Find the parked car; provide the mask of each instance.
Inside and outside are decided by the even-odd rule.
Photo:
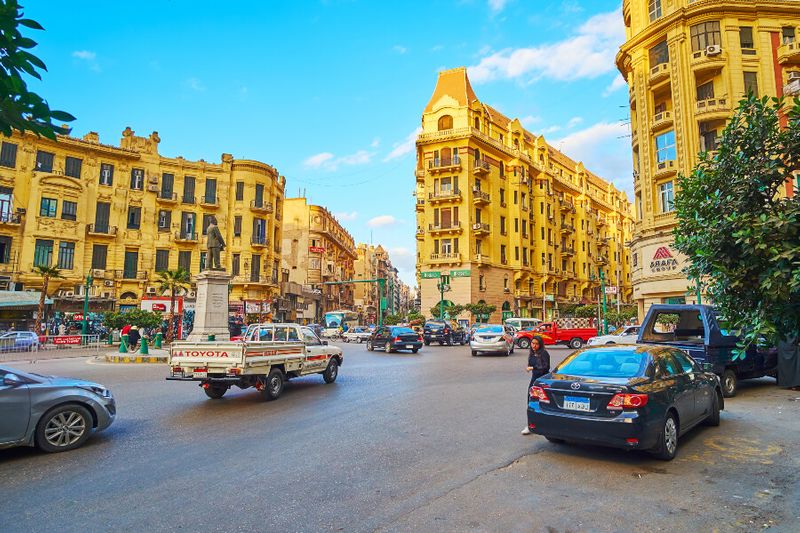
[[[468,337],[467,331],[460,327],[455,327],[451,324],[445,321],[430,320],[425,323],[423,330],[423,339],[426,346],[433,342],[437,342],[441,345],[450,345],[459,344],[463,345],[467,343]]]
[[[686,350],[699,363],[710,363],[713,370],[721,379],[723,393],[727,397],[735,396],[738,388],[738,380],[743,379],[777,375],[777,347],[766,345],[751,345],[746,351],[743,358],[734,359],[734,353],[740,338],[732,332],[723,327],[713,307],[705,305],[678,305],[654,304],[650,308],[641,326],[637,340],[638,343],[666,345]]]
[[[0,448],[19,446],[36,446],[46,452],[56,452],[67,451],[81,446],[89,437],[93,430],[100,431],[111,425],[116,415],[115,400],[110,390],[99,384],[77,379],[27,373],[6,367],[0,367]]]
[[[570,355],[549,374],[537,379],[529,391],[528,420],[530,431],[544,436],[551,442],[577,441],[627,449],[648,450],[660,459],[671,460],[676,455],[678,438],[700,423],[716,426],[720,424],[720,410],[725,409],[722,389],[718,377],[707,368],[702,367],[684,352],[676,348],[647,345],[624,346],[618,345],[580,350]]]
[[[371,336],[372,332],[368,327],[361,326],[357,326],[350,329],[343,334],[343,338],[344,342],[354,342],[361,343],[367,340]]]
[[[11,331],[0,336],[0,352],[34,351],[39,349],[40,343],[38,336],[34,332],[26,331]]]
[[[508,356],[514,353],[514,337],[509,327],[498,324],[484,324],[477,328],[470,340],[470,347],[472,355],[475,356],[481,353],[499,353]]]
[[[367,342],[367,350],[371,351],[382,349],[387,353],[403,350],[409,350],[413,353],[417,353],[423,344],[423,338],[408,327],[390,326],[377,327]]]
[[[561,318],[553,322],[544,323],[531,330],[520,331],[515,334],[517,346],[523,349],[527,349],[530,345],[530,340],[533,336],[537,335],[541,336],[546,345],[561,344],[565,344],[574,349],[580,348],[592,337],[597,335],[597,329],[594,325],[594,319]]]
[[[636,344],[638,335],[639,327],[638,325],[633,325],[629,326],[622,326],[611,333],[607,335],[603,335],[592,337],[587,341],[587,345],[592,346],[614,344]]]

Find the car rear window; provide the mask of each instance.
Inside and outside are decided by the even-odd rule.
[[[589,377],[605,377],[628,378],[644,376],[651,357],[646,352],[638,351],[619,351],[604,349],[590,349],[581,352],[577,352],[561,363],[554,371],[555,373]]]
[[[486,327],[481,327],[476,330],[476,333],[503,333],[504,330],[502,326],[484,326]]]

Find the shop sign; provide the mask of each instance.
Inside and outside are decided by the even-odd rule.
[[[617,286],[606,286],[605,289],[605,294],[617,294]]]
[[[75,321],[83,321],[84,317],[82,313],[76,313],[72,316],[72,320]]]
[[[548,294],[544,296],[544,301],[550,302],[554,302],[555,300],[555,295]]]
[[[470,277],[472,271],[468,270],[451,270],[450,273],[450,278],[466,277]]]
[[[663,245],[656,250],[650,263],[650,269],[652,273],[672,272],[678,269],[678,261],[672,255],[668,247]]]
[[[246,305],[246,312],[251,314],[258,313],[262,310],[261,309],[260,303],[252,302],[254,303],[248,302]]]
[[[434,279],[441,278],[441,272],[437,271],[431,271],[427,272],[421,272],[419,276],[423,279]]]
[[[70,336],[59,336],[53,337],[53,343],[56,345],[81,345],[81,335],[72,335]]]
[[[166,304],[160,303],[153,303],[152,306],[152,311],[166,312],[167,308]]]
[[[315,253],[319,253],[321,254],[325,252],[325,248],[323,247],[314,246],[310,246],[309,249],[310,252]]]

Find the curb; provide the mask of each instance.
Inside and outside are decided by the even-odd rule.
[[[107,354],[105,357],[106,362],[113,363],[156,363],[163,364],[167,363],[167,355],[151,355],[129,354]]]

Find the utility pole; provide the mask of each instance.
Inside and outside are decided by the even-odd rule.
[[[607,312],[607,299],[605,291],[605,279],[604,272],[601,267],[599,274],[600,278],[602,298],[603,330],[603,334],[606,335],[608,334]]]
[[[450,290],[449,285],[443,283],[440,277],[440,281],[437,285],[437,289],[440,291],[440,302],[439,317],[440,321],[444,321],[444,293]]]
[[[90,273],[86,278],[85,290],[84,299],[83,320],[82,325],[82,335],[87,335],[88,325],[89,299],[89,292],[91,287],[93,283],[93,278]],[[85,343],[85,336],[84,341]]]

